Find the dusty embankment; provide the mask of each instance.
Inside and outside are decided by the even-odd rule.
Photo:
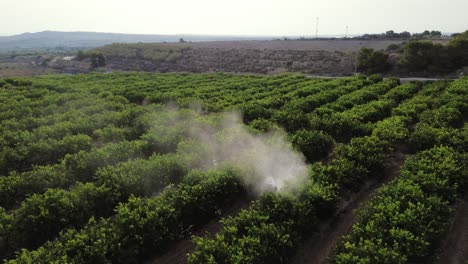
[[[310,40],[306,41],[294,40],[274,40],[272,41],[224,41],[181,43],[169,43],[164,45],[172,45],[176,48],[181,45],[188,46],[177,59],[157,61],[133,57],[108,57],[106,66],[96,69],[91,68],[89,58],[82,61],[71,60],[65,56],[49,54],[29,56],[15,56],[8,59],[8,63],[16,64],[18,68],[15,72],[0,69],[0,76],[15,75],[16,71],[19,75],[29,74],[33,75],[48,73],[83,73],[95,70],[102,71],[137,71],[160,72],[213,72],[217,71],[237,73],[248,73],[271,74],[286,72],[296,72],[308,74],[331,76],[345,76],[354,74],[354,66],[355,52],[364,47],[379,49],[384,49],[390,44],[402,42],[400,41],[382,41],[378,40],[372,41],[346,40]],[[26,67],[30,68],[27,72],[19,70]]]
[[[287,40],[223,41],[153,44],[156,46],[160,44],[178,54],[170,59],[150,59],[140,55],[145,52],[132,50],[124,52],[125,56],[115,56],[115,50],[106,55],[106,46],[99,48],[107,57],[105,67],[92,68],[90,58],[80,61],[70,60],[70,56],[48,54],[29,56],[13,56],[6,61],[11,64],[7,69],[1,65],[7,62],[0,63],[0,77],[19,75],[38,75],[48,73],[85,73],[93,71],[111,72],[116,71],[176,72],[189,72],[193,73],[216,72],[267,74],[276,74],[286,72],[301,73],[311,75],[337,77],[354,75],[356,70],[355,65],[356,54],[362,47],[384,50],[391,44],[401,44],[403,40],[353,40],[336,39],[332,40]],[[400,55],[392,52],[390,59],[394,65],[398,62]],[[432,77],[423,72],[414,76]],[[389,75],[401,75],[397,72],[390,72]],[[448,41],[433,41],[444,44]],[[13,72],[10,67],[16,67]]]
[[[178,59],[171,61],[155,61],[132,58],[109,58],[107,68],[117,70],[138,70],[154,72],[218,72],[249,73],[272,74],[286,72],[293,72],[329,76],[348,76],[354,74],[355,53],[363,47],[378,49],[384,49],[391,44],[400,44],[402,40],[394,41],[386,41],[340,40],[297,40],[249,41],[226,41],[198,42],[178,44],[172,44],[175,48],[180,45],[186,45],[190,49],[183,50],[181,55]]]

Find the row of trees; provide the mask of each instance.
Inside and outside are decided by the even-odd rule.
[[[145,156],[144,152],[147,147],[144,141],[121,141],[123,142],[109,144],[102,148],[97,148],[90,151],[81,151],[75,154],[68,154],[62,159],[60,163],[48,166],[36,166],[30,171],[20,173],[14,172],[7,176],[0,177],[0,206],[10,209],[25,198],[35,193],[41,193],[45,191],[49,188],[66,188],[72,186],[76,181],[85,182],[92,181],[96,170],[101,167],[114,164],[131,159],[140,158]]]
[[[348,97],[351,93],[365,90],[364,87],[375,82],[373,80],[364,78],[357,78],[351,81],[347,80],[335,80],[320,86],[320,90],[316,92],[312,91],[307,91],[302,90],[299,94],[310,94],[306,96],[298,96],[294,95],[289,101],[285,102],[283,106],[275,113],[270,115],[270,119],[277,123],[288,131],[294,131],[302,129],[310,129],[310,118],[309,114],[320,108],[320,107],[329,103],[332,103],[343,96]],[[265,111],[266,107],[254,107],[256,113]],[[269,118],[266,116],[262,116],[260,117]]]
[[[422,263],[432,262],[438,247],[448,227],[449,219],[453,213],[451,206],[464,193],[467,177],[466,156],[467,147],[466,124],[464,128],[462,119],[468,116],[468,102],[462,98],[467,97],[466,78],[450,84],[443,92],[436,84],[431,86],[433,94],[423,93],[414,102],[420,105],[425,101],[426,110],[422,111],[418,118],[419,122],[408,140],[414,151],[424,150],[406,160],[401,170],[401,175],[386,186],[380,188],[372,199],[358,214],[358,220],[353,225],[352,232],[341,240],[332,261],[334,263]],[[431,129],[444,134],[445,141],[441,141],[438,133],[431,134],[421,137],[421,130]]]
[[[91,217],[103,217],[111,215],[115,206],[120,202],[124,202],[131,196],[139,197],[152,195],[159,192],[168,185],[179,183],[188,170],[186,165],[181,157],[172,154],[151,156],[148,160],[138,159],[121,163],[115,166],[109,166],[99,169],[96,173],[96,181],[84,184],[79,182],[69,190],[61,189],[49,189],[43,194],[36,193],[21,203],[18,208],[11,211],[0,221],[0,225],[9,227],[3,229],[1,235],[4,240],[7,254],[22,248],[34,248],[49,240],[53,239],[61,230],[72,227],[79,228],[88,222]]]
[[[358,213],[357,222],[353,224],[352,232],[339,243],[332,263],[429,263],[448,226],[448,220],[453,212],[450,206],[460,194],[465,186],[467,168],[462,156],[451,148],[443,147],[438,147],[422,152],[407,160],[401,170],[401,175],[395,180],[378,190],[369,203]]]
[[[175,187],[166,188],[161,194],[152,198],[137,198],[132,196],[126,203],[122,203],[116,208],[114,217],[97,219],[91,218],[86,226],[81,230],[70,229],[62,233],[56,241],[47,243],[36,250],[32,251],[22,250],[18,257],[9,263],[29,263],[63,261],[69,263],[133,263],[141,261],[151,253],[153,254],[165,248],[173,241],[182,237],[189,228],[206,222],[234,201],[243,190],[239,182],[238,170],[226,169],[206,173],[194,171],[185,177],[182,183]]]
[[[422,112],[419,122],[415,128],[413,133],[409,141],[409,144],[413,151],[420,151],[430,148],[435,145],[443,145],[452,147],[461,152],[468,150],[466,139],[468,138],[468,125],[464,122],[468,115],[468,103],[465,99],[468,95],[466,88],[468,84],[468,79],[463,79],[451,84],[441,95],[439,100],[445,102],[445,105],[435,110],[426,110]]]

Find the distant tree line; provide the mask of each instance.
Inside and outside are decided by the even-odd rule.
[[[362,48],[357,55],[357,69],[361,72],[368,74],[383,73],[391,69],[391,65],[389,62],[389,52],[394,52],[401,53],[401,57],[396,66],[401,73],[410,73],[421,72],[435,74],[439,74],[450,73],[468,65],[468,31],[454,36],[447,45],[444,45],[424,40],[412,40],[409,42],[401,45],[393,44],[388,47],[386,52],[367,48]]]
[[[384,33],[378,34],[364,34],[364,35],[353,38],[354,39],[366,40],[385,39],[385,40],[392,39],[400,39],[405,40],[414,39],[418,40],[423,39],[431,39],[442,38],[443,36],[441,32],[442,31],[437,31],[431,30],[433,31],[425,30],[424,32],[411,34],[410,32],[406,31],[405,31],[398,33],[392,30],[389,30]]]
[[[424,32],[420,33],[416,33],[412,35],[412,39],[423,39],[434,38],[438,38],[442,37],[442,35],[441,31],[436,31],[432,30],[432,31],[425,30]]]
[[[431,39],[452,38],[459,34],[457,33],[450,35],[443,35],[441,31],[433,30],[426,30],[420,33],[412,33],[405,31],[398,33],[393,30],[389,30],[379,34],[366,34],[359,36],[351,37],[345,36],[347,37],[317,37],[319,38],[313,37],[306,37],[292,38],[286,37],[274,39],[277,40],[282,40],[286,41],[297,40],[305,41],[316,40],[333,40],[337,39],[356,40],[416,40]]]
[[[394,32],[393,30],[389,30],[384,33],[378,34],[365,34],[361,36],[355,37],[355,39],[361,39],[365,40],[370,39],[410,39],[411,37],[411,33],[406,31],[399,33]]]

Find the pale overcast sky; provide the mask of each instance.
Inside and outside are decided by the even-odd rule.
[[[468,29],[468,0],[317,0],[156,0],[0,0],[0,35],[9,35],[27,32],[36,32],[45,30],[115,32],[120,33],[167,34],[187,33],[194,34],[239,35],[315,35],[315,17],[319,16],[319,34],[345,34],[346,25],[349,25],[349,34],[378,33],[391,29],[398,31],[420,32],[426,29],[434,29],[446,32],[460,32]]]

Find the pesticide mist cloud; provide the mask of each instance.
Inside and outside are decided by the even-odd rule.
[[[179,109],[173,104],[169,104],[165,107],[158,106],[153,109],[146,119],[151,127],[150,132],[152,139],[158,141],[158,146],[171,152],[175,148],[181,159],[185,160],[190,168],[205,170],[220,167],[232,166],[241,169],[243,182],[249,190],[257,194],[267,191],[288,192],[293,192],[301,188],[308,179],[308,169],[303,154],[295,150],[287,139],[287,135],[283,130],[277,129],[268,133],[255,132],[243,124],[241,114],[236,112],[203,114],[200,105],[193,104],[193,109]]]
[[[191,137],[201,142],[209,148],[209,155],[205,156],[207,167],[230,165],[234,165],[242,169],[244,176],[242,180],[253,191],[259,194],[266,191],[288,192],[299,188],[307,180],[307,168],[304,156],[300,153],[294,150],[286,138],[286,132],[279,131],[263,134],[255,134],[250,132],[242,122],[241,115],[237,113],[224,113],[217,117],[216,125],[210,122],[193,124],[190,130]]]

